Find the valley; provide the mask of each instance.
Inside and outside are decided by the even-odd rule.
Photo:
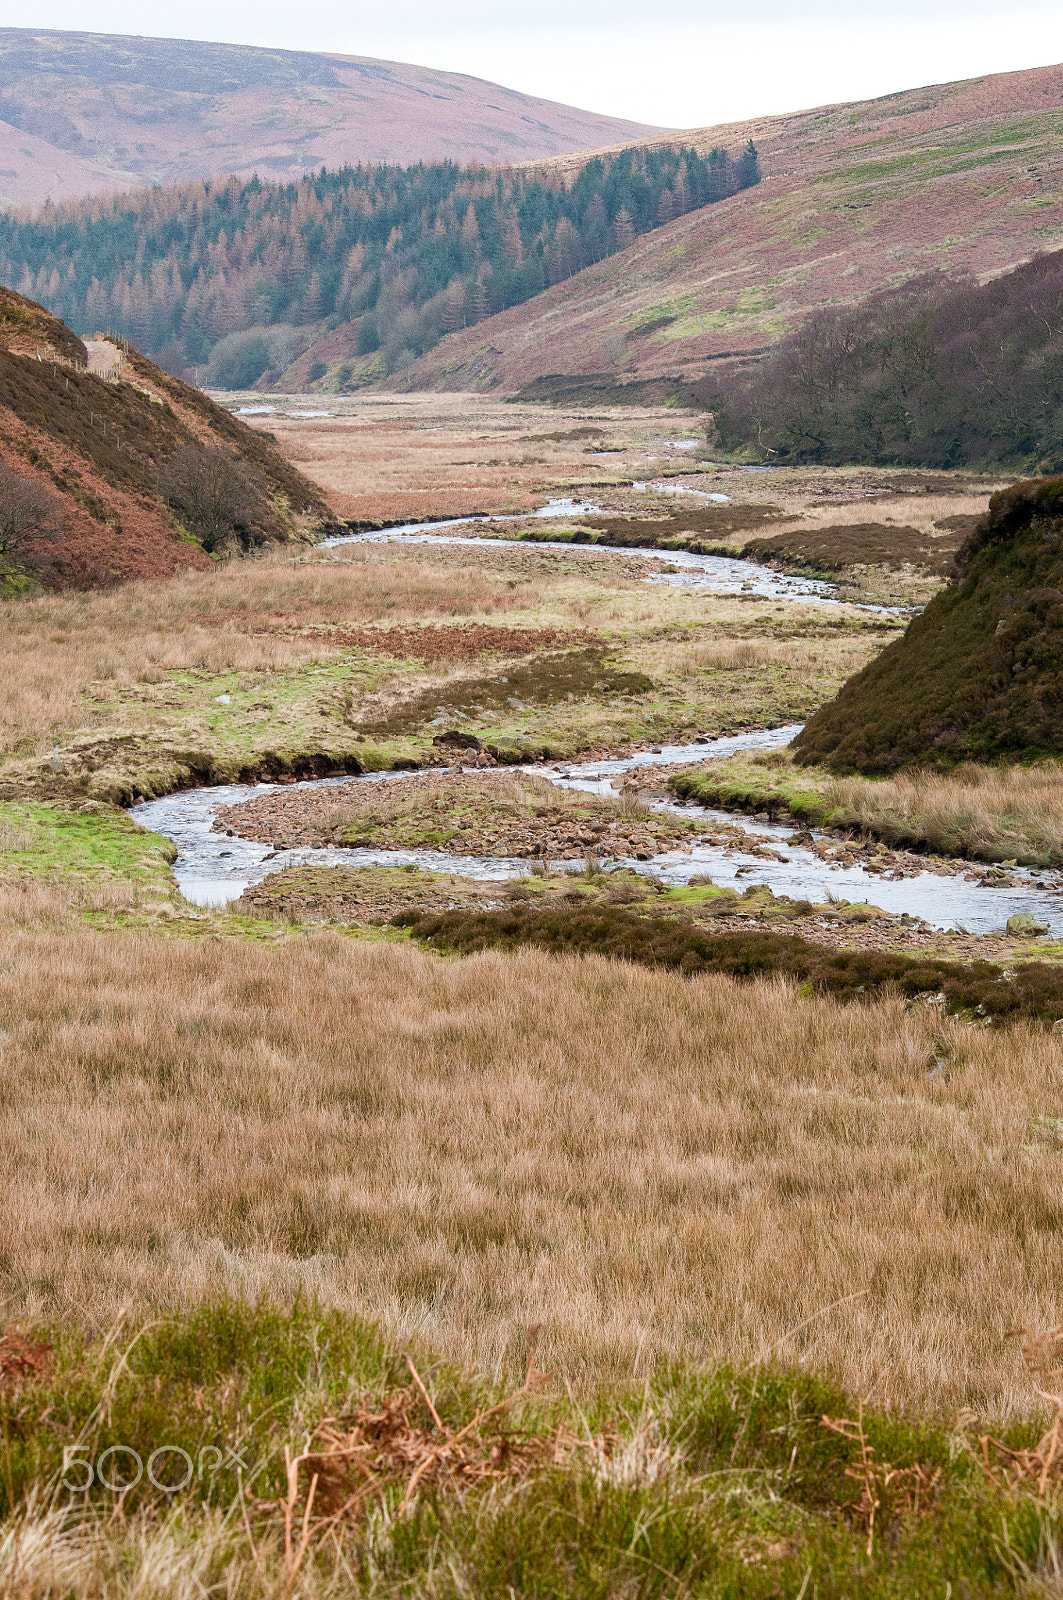
[[[1048,1600],[1059,1591],[1063,961],[1063,477],[1056,475],[1062,277],[1057,189],[1061,68],[1036,69],[677,135],[554,107],[519,167],[494,152],[528,96],[477,109],[490,84],[435,73],[425,166],[289,171],[363,122],[428,90],[426,70],[292,52],[0,29],[0,116],[16,70],[25,137],[65,139],[74,186],[81,130],[121,59],[136,71],[99,173],[117,188],[156,172],[170,187],[5,219],[2,246],[36,251],[23,283],[53,306],[0,287],[0,1187],[0,1593],[22,1600],[855,1600]],[[231,174],[169,183],[192,110]],[[131,162],[115,130],[160,75],[176,86]],[[41,119],[55,74],[73,84],[69,129]],[[53,314],[63,297],[102,313],[82,337]],[[268,140],[253,117],[264,96],[286,111]],[[284,187],[230,176],[272,160]]]

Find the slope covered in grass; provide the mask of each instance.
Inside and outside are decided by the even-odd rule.
[[[900,638],[842,687],[840,694],[812,717],[793,745],[799,761],[825,764],[834,770],[884,774],[914,764],[952,765],[963,760],[1015,762],[1063,752],[1063,478],[1052,477],[1020,483],[992,497],[988,514],[960,556],[956,581],[937,595]]]
[[[757,187],[675,219],[641,238],[620,254],[544,291],[526,306],[501,312],[474,330],[453,333],[392,385],[586,399],[695,391],[709,401],[726,358],[758,356],[818,307],[851,303],[934,268],[988,278],[1063,243],[1063,149],[1059,137],[1063,68],[1054,66],[920,88],[898,94],[685,132],[676,141],[703,152],[714,144],[736,151],[752,138],[765,180]],[[558,159],[552,171],[568,176],[574,163]]]
[[[198,41],[40,28],[24,13],[29,26],[0,28],[0,204],[33,204],[231,173],[268,173],[278,181],[298,182],[309,169],[342,162],[521,161],[646,136],[656,129],[532,96],[474,77],[365,56]],[[177,22],[177,16],[143,14],[136,22]]]

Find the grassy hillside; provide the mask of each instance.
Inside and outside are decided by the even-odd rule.
[[[815,714],[794,744],[799,760],[868,773],[883,773],[914,764],[951,765],[962,760],[1020,760],[1063,753],[1063,698],[1059,689],[1063,647],[1063,477],[1023,482],[992,497],[988,514],[960,556],[957,582],[939,593],[898,639],[845,685],[837,697]]]
[[[409,387],[495,388],[504,393],[612,392],[634,382],[656,382],[661,393],[703,380],[725,356],[761,352],[812,308],[849,303],[933,267],[987,278],[1063,241],[1063,144],[1059,138],[1063,67],[1049,67],[918,89],[877,99],[684,133],[681,140],[703,150],[716,143],[734,149],[753,138],[765,178],[758,188],[666,225],[613,259],[548,290],[531,305],[496,316],[471,333],[454,334],[405,375]]]
[[[183,566],[209,565],[209,555],[283,539],[329,514],[322,493],[277,453],[267,435],[250,429],[198,392],[164,373],[136,352],[103,343],[94,353],[115,364],[107,375],[90,370],[89,350],[59,320],[11,291],[0,289],[0,582],[8,592],[33,581],[51,587],[106,585],[122,578],[168,575]]]
[[[0,29],[0,204],[37,203],[223,173],[261,173],[285,181],[299,180],[308,169],[349,161],[385,162],[431,160],[507,162],[546,157],[656,132],[645,125],[546,101],[467,76],[370,58],[200,42],[24,28]]]

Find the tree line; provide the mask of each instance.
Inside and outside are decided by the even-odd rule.
[[[632,243],[638,235],[760,181],[753,142],[735,159],[727,151],[636,147],[587,162],[570,182],[545,170],[495,170],[445,162],[322,169],[297,183],[269,184],[257,178],[192,182],[126,195],[99,197],[0,216],[0,280],[42,304],[81,333],[110,327],[178,374],[210,362],[214,378],[238,386],[285,367],[308,341],[304,330],[357,322],[357,354],[379,353],[376,370],[402,370],[447,332],[514,305]]]
[[[809,316],[760,365],[701,386],[697,396],[712,409],[720,445],[776,461],[887,464],[948,468],[969,464],[1001,465],[1055,472],[1063,470],[1063,251],[1043,255],[985,284],[928,273],[848,308],[831,308]]]

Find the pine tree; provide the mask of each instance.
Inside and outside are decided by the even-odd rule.
[[[614,221],[613,231],[617,249],[622,250],[628,248],[635,240],[635,230],[633,220],[630,213],[625,206],[620,209]]]

